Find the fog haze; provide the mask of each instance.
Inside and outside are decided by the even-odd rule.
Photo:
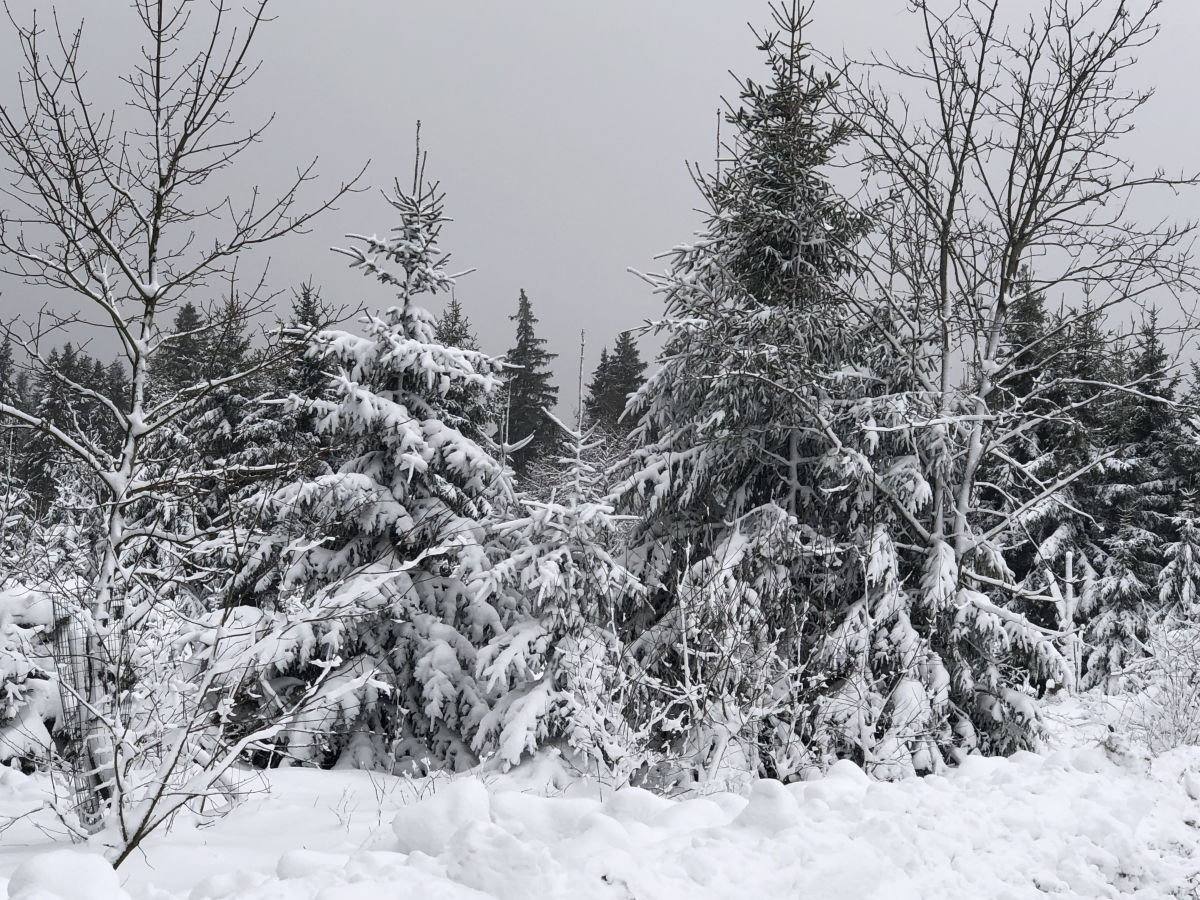
[[[236,110],[247,126],[271,112],[276,121],[237,175],[242,187],[282,185],[295,168],[317,155],[326,189],[371,160],[365,181],[374,189],[352,197],[315,223],[311,233],[284,241],[272,248],[271,285],[284,290],[310,277],[335,305],[384,307],[390,299],[382,288],[347,270],[329,249],[347,232],[384,233],[394,222],[377,190],[411,174],[414,125],[420,119],[429,175],[442,183],[453,222],[443,236],[456,268],[477,270],[459,282],[458,294],[487,351],[501,353],[510,345],[518,290],[526,288],[553,352],[562,396],[572,407],[579,330],[589,333],[588,369],[616,333],[658,315],[661,303],[626,268],[662,268],[652,257],[689,238],[699,221],[697,195],[684,163],[713,159],[719,98],[737,90],[729,72],[756,75],[761,63],[746,23],[768,22],[766,0],[608,0],[604,3],[527,0],[508,2],[421,0],[280,0],[256,47],[265,64]],[[1188,165],[1196,133],[1190,58],[1200,24],[1198,8],[1175,0],[1161,14],[1164,30],[1135,77],[1160,91],[1129,145],[1139,163],[1170,168]],[[910,56],[917,35],[903,0],[818,0],[809,38],[827,53],[889,51]],[[135,19],[123,1],[57,3],[64,23],[86,16],[84,47],[100,88],[104,73],[118,72]],[[5,281],[0,308],[6,315],[41,301]],[[16,77],[16,60],[6,51],[0,73],[6,98]],[[10,5],[19,20],[40,4],[18,0]]]

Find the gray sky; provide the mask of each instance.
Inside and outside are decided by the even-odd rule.
[[[421,119],[430,175],[442,181],[453,222],[444,239],[457,267],[479,270],[460,281],[458,294],[487,351],[501,353],[510,345],[518,289],[526,288],[551,349],[560,354],[556,370],[566,405],[572,406],[579,329],[589,332],[588,371],[615,333],[659,314],[660,303],[626,267],[660,269],[651,257],[689,238],[697,224],[697,196],[684,162],[712,160],[719,96],[735,93],[729,71],[759,73],[761,62],[746,24],[767,22],[767,0],[454,0],[276,0],[273,21],[256,46],[265,63],[238,110],[248,124],[254,111],[277,113],[263,146],[245,159],[243,184],[281,185],[295,166],[318,154],[327,186],[372,159],[367,181],[378,189],[411,172],[414,121]],[[1160,16],[1166,26],[1138,75],[1160,91],[1129,148],[1147,166],[1188,164],[1197,136],[1191,60],[1200,24],[1200,6],[1171,0]],[[284,288],[311,276],[329,301],[385,307],[390,299],[380,287],[351,272],[327,249],[346,232],[385,232],[393,223],[389,208],[375,190],[349,199],[315,224],[313,232],[273,248],[272,284]],[[810,39],[824,50],[910,52],[916,34],[904,0],[818,0]],[[133,17],[122,0],[67,0],[56,4],[64,21],[86,14],[85,53],[99,76],[112,65]],[[19,300],[13,284],[5,283],[0,311],[10,315]],[[13,83],[16,61],[0,53],[0,79]],[[19,18],[44,2],[10,2]]]

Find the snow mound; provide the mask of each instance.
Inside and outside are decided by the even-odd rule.
[[[44,787],[33,778],[24,774],[18,769],[0,765],[0,822],[6,816],[16,814],[8,808],[8,804],[34,801],[35,805],[40,802],[45,795]]]
[[[487,789],[476,779],[461,779],[444,784],[431,796],[405,807],[393,818],[392,829],[399,841],[397,849],[403,852],[419,851],[430,856],[436,856],[449,849],[456,834],[472,823],[489,821],[490,799]]]
[[[53,603],[46,594],[23,587],[17,586],[0,591],[0,625],[7,620],[24,627],[48,627],[54,623]]]
[[[434,792],[402,807],[392,821],[392,834],[369,852],[291,852],[278,862],[274,878],[225,880],[191,893],[191,900],[372,900],[377,897],[407,896],[448,900],[636,897],[640,900],[731,900],[818,897],[828,900],[930,900],[967,897],[1156,898],[1194,896],[1200,881],[1200,748],[1180,749],[1149,763],[1114,746],[1095,744],[1042,756],[1023,753],[1009,759],[972,758],[946,774],[891,783],[872,782],[850,764],[838,765],[823,779],[790,785],[760,780],[745,797],[724,794],[673,802],[633,788],[598,798],[539,796],[513,789],[513,782],[461,778],[427,785]]]
[[[7,889],[9,900],[130,900],[129,895],[122,889],[116,872],[102,856],[70,850],[56,850],[30,857],[19,866],[10,878]]]

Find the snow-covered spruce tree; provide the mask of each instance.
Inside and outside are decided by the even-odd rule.
[[[713,777],[726,766],[789,777],[843,755],[877,766],[878,749],[899,719],[893,698],[920,693],[929,727],[905,720],[905,732],[933,733],[938,725],[928,707],[946,708],[944,669],[925,636],[916,634],[891,549],[888,515],[876,498],[882,489],[902,496],[914,510],[928,491],[913,457],[899,456],[877,485],[865,457],[880,440],[860,427],[882,417],[888,394],[866,347],[845,290],[868,219],[833,189],[824,170],[848,135],[844,122],[830,109],[836,82],[813,70],[802,35],[807,13],[792,6],[775,8],[776,31],[761,41],[771,70],[768,83],[741,82],[740,103],[728,117],[735,133],[720,171],[700,181],[710,212],[700,238],[674,252],[667,275],[652,280],[668,305],[661,365],[631,403],[640,418],[620,495],[625,508],[643,515],[635,533],[653,609],[627,651],[643,668],[643,686],[663,712],[657,734],[699,777]]]
[[[171,329],[171,341],[165,345],[154,362],[155,389],[165,396],[203,381],[209,364],[209,357],[206,346],[207,329],[204,316],[195,303],[187,301],[179,308],[174,317]]]
[[[1089,685],[1110,683],[1130,661],[1139,657],[1153,623],[1160,620],[1159,585],[1167,548],[1179,538],[1176,521],[1185,485],[1174,463],[1182,444],[1177,437],[1183,429],[1173,403],[1177,380],[1158,331],[1157,314],[1152,308],[1127,353],[1115,354],[1120,379],[1129,388],[1110,405],[1110,417],[1105,429],[1111,449],[1096,486],[1094,502],[1089,509],[1099,526],[1097,542],[1102,552],[1096,566],[1095,589],[1085,610],[1089,650],[1084,681]]]
[[[259,539],[254,553],[284,567],[273,609],[234,611],[249,624],[250,642],[243,654],[271,687],[252,716],[269,715],[277,693],[309,696],[279,735],[277,749],[302,762],[329,763],[340,757],[357,765],[466,767],[477,761],[472,746],[490,708],[487,687],[475,678],[479,649],[504,634],[514,612],[470,586],[489,567],[480,539],[492,499],[509,490],[502,467],[489,453],[450,423],[460,413],[455,398],[476,391],[491,393],[499,386],[499,364],[479,352],[444,346],[435,337],[435,318],[420,302],[451,288],[446,256],[437,246],[444,219],[442,193],[420,176],[410,192],[397,185],[390,202],[399,222],[386,237],[354,236],[360,245],[343,251],[353,266],[395,293],[394,305],[362,320],[362,334],[328,330],[317,335],[314,350],[332,376],[326,397],[294,405],[315,418],[317,428],[339,451],[345,461],[333,471],[275,490],[266,502],[273,529]]]
[[[1117,306],[1192,290],[1197,278],[1187,249],[1194,226],[1165,222],[1149,228],[1127,217],[1134,198],[1154,190],[1195,186],[1196,179],[1139,172],[1114,149],[1150,96],[1126,85],[1127,71],[1155,33],[1155,3],[1051,4],[1011,22],[1005,4],[915,1],[923,39],[918,64],[889,61],[861,68],[844,95],[861,143],[870,183],[887,201],[864,256],[869,287],[857,300],[860,308],[876,310],[876,339],[911,353],[913,378],[897,398],[905,406],[887,426],[889,440],[906,439],[929,493],[919,515],[906,520],[895,541],[911,572],[921,566],[935,574],[921,591],[946,598],[932,601],[947,618],[929,633],[950,674],[950,698],[960,742],[999,751],[1027,745],[1036,730],[1021,689],[1025,682],[1071,675],[1054,643],[1062,633],[1032,623],[1019,610],[1028,601],[1054,603],[1054,594],[1030,596],[1009,567],[1006,550],[1024,544],[1023,519],[1042,504],[1063,500],[1105,464],[1108,452],[1062,455],[1066,467],[1050,472],[1015,453],[1030,432],[1050,420],[1068,423],[1080,403],[1103,408],[1137,387],[1121,365],[1088,384],[1074,373],[1028,382],[1030,349]],[[1027,290],[1063,299],[1054,328],[1020,337],[1009,325],[1015,303]],[[1005,385],[1024,385],[1020,403]]]
[[[27,429],[0,421],[0,589],[16,583],[20,569],[19,561],[29,549],[29,538],[37,519],[34,497],[27,488],[28,468],[29,433]],[[5,403],[18,407],[27,407],[26,382],[16,363],[11,342],[3,339],[0,343],[0,405]]]
[[[21,586],[0,584],[0,765],[43,765],[48,762],[52,743],[50,728],[61,714],[50,651],[53,620],[51,604],[45,596]]]
[[[51,348],[43,358],[30,361],[34,376],[30,395],[21,408],[62,429],[76,422],[88,422],[95,428],[94,440],[105,449],[111,449],[119,440],[112,423],[98,403],[98,398],[115,399],[106,395],[108,380],[102,365],[69,341],[60,348]],[[24,436],[20,450],[20,471],[23,482],[34,498],[38,513],[44,512],[55,499],[57,488],[57,469],[68,460],[61,445],[50,436],[32,428],[21,428]],[[95,392],[93,397],[81,392]]]
[[[553,408],[557,400],[558,388],[551,383],[550,361],[558,355],[545,350],[546,341],[536,336],[535,329],[538,320],[533,313],[531,302],[523,288],[519,295],[517,312],[509,318],[516,322],[515,346],[506,354],[505,387],[500,414],[501,439],[506,444],[521,445],[510,453],[509,461],[517,475],[525,475],[530,464],[539,459],[557,456],[559,431],[544,415],[544,410]]]
[[[1003,452],[985,458],[980,477],[980,504],[991,518],[1013,514],[1011,527],[1000,543],[1016,591],[1011,606],[1037,625],[1060,633],[1055,639],[1070,665],[1068,682],[1079,683],[1086,663],[1082,637],[1090,614],[1096,610],[1097,567],[1104,566],[1099,499],[1113,454],[1114,404],[1121,400],[1102,388],[1115,382],[1111,359],[1115,338],[1103,328],[1102,313],[1085,311],[1080,317],[1046,310],[1043,293],[1030,287],[1027,271],[1015,289],[1004,330],[1004,349],[1012,375],[1001,380],[992,407],[1005,416],[1025,421]],[[1031,504],[1024,504],[1031,479],[1042,486],[1054,484],[1062,472],[1084,472]],[[1039,691],[1048,686],[1035,678]]]
[[[477,336],[457,297],[453,295],[442,312],[436,319],[436,336],[439,342],[446,346],[479,352],[480,348]]]
[[[1164,616],[1193,621],[1200,620],[1200,522],[1195,513],[1193,503],[1189,502],[1175,520],[1178,531],[1178,539],[1167,545],[1165,550],[1166,562],[1158,576],[1159,606]]]
[[[628,670],[622,667],[619,625],[644,595],[641,583],[617,557],[623,522],[606,496],[604,473],[594,465],[594,429],[585,430],[582,408],[575,429],[567,426],[545,409],[545,414],[560,431],[566,454],[558,461],[555,485],[544,501],[524,494],[519,499],[519,517],[495,524],[489,548],[495,564],[480,582],[491,594],[514,593],[531,615],[494,642],[481,656],[481,671],[490,686],[503,686],[500,699],[484,721],[476,742],[478,749],[495,751],[505,763],[514,764],[525,754],[549,744],[578,755],[575,761],[587,772],[599,767],[622,782],[642,763],[642,737],[629,724],[626,707],[630,700]]]
[[[157,479],[177,485],[177,493],[168,516],[177,520],[177,527],[203,533],[227,510],[230,490],[228,480],[234,477],[225,464],[241,450],[240,424],[261,384],[252,362],[248,337],[244,331],[246,313],[231,302],[202,311],[187,302],[176,315],[160,356],[155,361],[150,396],[158,402],[180,392],[197,391],[197,387],[216,382],[187,412],[162,426],[147,443],[146,458]],[[225,378],[240,371],[248,374],[235,385],[219,384]],[[190,519],[188,526],[183,526],[182,518]]]
[[[1197,504],[1200,497],[1200,375],[1200,364],[1193,362],[1189,382],[1182,395],[1176,423],[1177,431],[1170,442],[1173,466],[1175,507],[1171,523],[1175,535],[1164,550],[1165,564],[1158,577],[1158,604],[1160,616],[1177,620],[1200,622],[1200,508]]]
[[[1120,679],[1124,686],[1137,689],[1135,725],[1141,728],[1143,739],[1152,750],[1159,751],[1196,743],[1200,738],[1200,634],[1200,519],[1197,515],[1195,492],[1190,485],[1176,487],[1176,512],[1171,521],[1175,537],[1164,547],[1165,564],[1158,574],[1156,602],[1142,638],[1129,643]],[[1184,465],[1194,466],[1198,435],[1194,423],[1181,429],[1180,442],[1191,446],[1178,454]]]
[[[15,571],[14,563],[23,546],[32,522],[32,501],[24,486],[24,480],[19,469],[20,456],[19,452],[18,429],[14,427],[0,427],[0,589]],[[11,343],[6,340],[0,342],[0,403],[20,404],[16,386],[16,372]]]
[[[1026,375],[1005,381],[1003,390],[1012,392],[1012,406],[994,405],[1009,415],[1019,406],[1034,420],[1017,441],[986,463],[982,482],[1004,498],[1020,497],[1030,476],[1050,485],[1062,472],[1087,471],[1017,513],[1004,550],[1021,593],[1014,602],[1036,623],[1066,632],[1059,641],[1070,646],[1075,674],[1084,685],[1108,683],[1139,655],[1152,623],[1162,614],[1158,585],[1166,548],[1178,538],[1180,496],[1186,491],[1187,441],[1174,401],[1173,367],[1158,337],[1153,313],[1128,347],[1128,337],[1106,331],[1098,314],[1089,312],[1062,327],[1062,314],[1044,317],[1039,329],[1025,335],[1019,322],[1030,299],[1019,295],[1010,308],[1010,330],[1037,353],[1024,352],[1014,366]],[[1122,385],[1118,393],[1106,385]]]
[[[177,577],[163,580],[158,589],[159,600],[174,599],[191,614],[245,604],[258,605],[276,596],[279,573],[272,561],[255,555],[247,538],[261,530],[264,510],[247,502],[297,478],[301,470],[310,475],[323,471],[330,448],[316,432],[312,415],[289,407],[287,398],[314,399],[323,394],[328,377],[307,353],[312,337],[336,318],[308,284],[296,292],[290,315],[267,334],[267,342],[253,349],[247,327],[247,310],[227,301],[202,312],[188,304],[176,316],[170,338],[176,338],[155,368],[161,379],[153,385],[156,399],[180,391],[204,391],[190,411],[158,429],[143,452],[148,479],[172,486],[157,508],[139,508],[137,528],[167,530],[177,538],[165,547],[152,542],[144,550],[143,565],[173,559]],[[236,385],[220,383],[231,373],[244,374]]]
[[[217,480],[235,477],[226,462],[242,456],[247,442],[241,426],[265,385],[263,371],[286,349],[278,344],[253,352],[248,327],[253,311],[232,298],[200,312],[187,303],[177,315],[162,357],[157,360],[154,395],[161,397],[211,384],[187,415],[171,422],[156,439],[152,452],[163,457],[165,467],[173,461],[180,474],[221,470]],[[199,497],[203,497],[210,516],[218,514],[226,508],[229,486],[203,477],[190,486]],[[248,373],[235,383],[223,383],[230,375],[242,372]]]

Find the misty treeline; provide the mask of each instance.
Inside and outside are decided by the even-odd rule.
[[[414,774],[518,763],[536,752],[554,752],[583,773],[669,792],[746,777],[803,778],[847,758],[881,779],[938,771],[967,755],[1037,747],[1044,691],[1127,687],[1156,632],[1198,615],[1197,375],[1187,364],[1194,324],[1193,226],[1153,214],[1196,179],[1134,168],[1120,145],[1148,99],[1131,68],[1155,35],[1157,3],[1053,1],[1027,19],[1004,20],[998,1],[915,2],[923,43],[866,62],[836,63],[811,45],[807,9],[777,4],[756,36],[765,65],[729,99],[719,161],[693,172],[707,214],[701,231],[645,279],[661,300],[654,364],[645,366],[631,331],[605,347],[589,379],[581,347],[579,381],[558,394],[529,296],[519,292],[513,349],[500,359],[479,350],[440,241],[446,202],[421,153],[361,235],[346,236],[337,252],[373,284],[368,312],[357,317],[307,283],[282,299],[238,262],[319,220],[361,177],[320,193],[313,168],[242,198],[213,194],[215,177],[264,134],[231,118],[228,106],[256,69],[251,47],[267,8],[136,0],[133,17],[147,38],[126,85],[135,114],[103,115],[89,102],[77,37],[14,23],[25,56],[22,101],[0,109],[0,146],[9,168],[0,241],[9,297],[67,293],[62,309],[8,323],[0,356],[0,756],[69,773],[61,818],[80,834],[106,829],[117,861],[185,804],[204,815],[235,803],[244,766],[347,765]]]

